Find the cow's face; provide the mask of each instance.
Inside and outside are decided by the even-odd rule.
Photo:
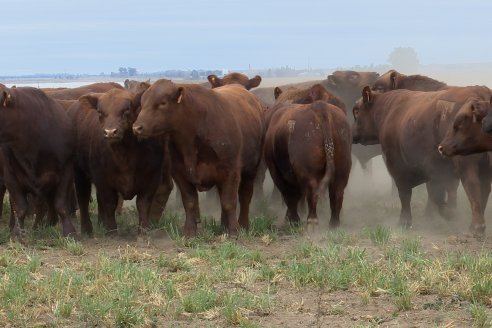
[[[377,79],[374,83],[371,90],[376,91],[382,93],[397,89],[398,89],[398,82],[400,78],[401,74],[400,74],[394,70],[390,70]]]
[[[133,133],[137,136],[142,138],[159,135],[171,132],[175,127],[174,121],[182,108],[184,100],[185,92],[184,87],[178,86],[169,80],[162,79],[157,81],[142,95],[141,102],[141,110],[133,126]]]
[[[231,73],[226,75],[222,78],[220,78],[215,75],[209,75],[208,80],[212,88],[217,88],[226,85],[234,84],[238,84],[244,86],[248,90],[256,87],[260,85],[261,81],[261,77],[257,75],[253,78],[249,79],[246,75],[239,73]]]
[[[491,106],[489,101],[480,101],[476,100],[471,100],[464,104],[455,117],[452,125],[448,130],[444,138],[438,147],[438,151],[444,156],[465,155],[484,151],[488,150],[492,150],[492,137],[482,131],[482,120],[489,111]]]
[[[78,100],[89,105],[98,113],[100,125],[104,138],[110,142],[117,142],[123,139],[125,134],[131,133],[131,127],[137,116],[140,105],[140,95],[135,95],[125,90],[113,89],[104,94],[94,94],[85,95]]]
[[[353,108],[354,123],[353,124],[353,143],[357,144],[358,143],[365,145],[378,144],[379,142],[378,131],[375,124],[373,112],[374,110],[373,105],[375,94],[372,93],[370,88],[367,86],[363,88],[362,98],[358,100]]]

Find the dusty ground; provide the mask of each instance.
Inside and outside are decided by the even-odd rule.
[[[8,298],[7,274],[18,261],[19,266],[35,256],[41,262],[29,279],[44,281],[60,270],[68,269],[84,274],[101,265],[101,257],[136,262],[136,271],[140,265],[160,275],[158,284],[168,281],[175,283],[176,293],[166,304],[166,311],[150,315],[147,308],[138,321],[115,321],[112,312],[89,320],[77,303],[78,297],[88,291],[75,292],[71,297],[73,310],[64,316],[60,316],[51,302],[58,293],[45,299],[34,292],[37,285],[29,286],[34,290],[18,306],[0,312],[0,319],[6,320],[6,326],[133,326],[220,327],[235,325],[249,327],[467,327],[478,324],[470,309],[472,300],[460,294],[459,288],[446,290],[433,287],[428,290],[419,277],[424,271],[408,271],[416,275],[412,294],[410,304],[404,309],[399,308],[391,291],[380,289],[368,293],[356,278],[344,287],[333,287],[315,282],[298,282],[293,276],[291,264],[303,251],[307,260],[315,259],[318,250],[340,247],[340,254],[346,256],[355,250],[364,254],[365,264],[384,267],[391,272],[392,264],[386,260],[393,249],[400,249],[406,240],[418,240],[419,256],[427,267],[435,269],[434,262],[445,263],[449,257],[465,254],[489,257],[492,246],[489,227],[485,240],[479,241],[467,234],[470,215],[464,193],[459,194],[459,212],[451,223],[439,217],[431,218],[423,217],[426,195],[424,188],[417,188],[413,198],[414,226],[411,231],[401,231],[396,225],[399,212],[399,201],[391,192],[391,184],[380,162],[376,162],[371,176],[355,170],[347,190],[342,218],[341,232],[334,235],[327,232],[329,211],[323,203],[320,228],[316,234],[308,235],[301,230],[292,231],[283,220],[283,206],[267,202],[259,206],[261,215],[274,218],[275,226],[260,231],[257,236],[244,236],[236,240],[230,240],[217,231],[198,241],[190,243],[175,235],[163,224],[151,233],[148,240],[137,239],[135,214],[129,202],[126,215],[120,221],[119,235],[110,237],[97,233],[95,238],[84,238],[72,249],[55,237],[42,237],[43,242],[37,242],[33,236],[30,246],[25,247],[9,242],[3,225],[3,242],[0,246],[0,272],[6,276],[0,282],[0,300]],[[258,297],[264,304],[238,306],[232,320],[226,303],[221,301],[205,311],[183,309],[184,297],[198,288],[201,280],[221,298],[231,292],[243,291],[253,298]],[[252,252],[261,258],[250,267],[246,262],[234,262],[232,272],[223,268],[220,259],[222,247],[238,247],[247,254]],[[388,243],[376,244],[367,233],[377,226],[385,227],[390,234]],[[492,297],[490,293],[481,304],[490,321]],[[217,207],[213,204],[203,204],[204,215],[217,216]],[[150,299],[136,297],[134,307],[144,309],[146,302],[154,304]],[[169,211],[179,214],[180,208],[172,198]],[[122,280],[116,289],[123,286],[126,278],[114,277],[116,270],[107,279]],[[267,279],[261,278],[265,270],[272,270]],[[188,269],[180,270],[180,260]],[[402,266],[413,266],[412,260]],[[237,254],[229,259],[243,258]],[[437,270],[436,275],[448,274]],[[90,287],[81,283],[81,289]],[[159,264],[164,257],[166,264]],[[267,193],[271,186],[267,183]]]

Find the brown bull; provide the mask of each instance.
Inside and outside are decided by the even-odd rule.
[[[402,90],[396,90],[385,93],[373,93],[368,86],[363,91],[363,97],[354,108],[353,112],[355,119],[353,130],[353,143],[370,144],[381,143],[382,149],[387,167],[397,186],[401,202],[400,224],[410,228],[412,219],[410,207],[412,188],[427,181],[430,199],[438,205],[440,214],[445,215],[445,192],[450,181],[459,176],[465,189],[472,208],[472,223],[470,227],[473,233],[481,236],[485,231],[484,212],[490,190],[489,160],[487,155],[478,154],[466,157],[456,157],[451,160],[442,157],[437,150],[438,145],[451,125],[458,110],[469,98],[490,99],[491,93],[487,87],[477,87],[451,88],[447,90],[432,92],[422,92]]]
[[[68,197],[73,181],[74,136],[72,126],[64,109],[56,102],[39,89],[33,88],[14,88],[10,89],[0,84],[0,160],[3,166],[5,184],[9,192],[15,213],[13,220],[10,225],[11,230],[15,236],[21,237],[23,226],[23,222],[28,210],[27,195],[31,194],[47,203],[53,214],[61,216],[64,236],[76,233],[70,218]],[[57,222],[56,217],[51,217],[50,222]]]
[[[437,149],[445,156],[466,155],[488,151],[492,151],[492,135],[488,134],[483,131],[487,122],[484,118],[488,115],[492,106],[492,98],[488,101],[484,101],[477,99],[471,99],[462,106],[455,117],[451,127],[447,132],[444,138]]]
[[[80,97],[91,92],[96,93],[103,93],[115,88],[118,89],[124,89],[120,84],[113,82],[106,82],[102,83],[96,83],[75,88],[69,88],[60,90],[52,91],[44,91],[47,95],[54,99],[61,100],[76,100]]]
[[[214,186],[218,188],[222,210],[221,221],[231,235],[238,234],[239,226],[247,228],[249,224],[248,217],[254,182],[260,160],[264,134],[263,109],[259,101],[242,86],[230,85],[214,89],[208,89],[199,85],[176,84],[164,79],[155,82],[142,96],[142,109],[133,127],[134,133],[141,138],[165,134],[170,137],[170,145],[173,177],[179,188],[186,214],[184,231],[187,236],[195,236],[197,228],[197,221],[200,216],[197,191],[207,190]],[[238,195],[240,205],[239,224],[236,215]]]
[[[389,70],[389,71],[380,76],[374,83],[371,88],[374,91],[381,92],[387,92],[392,90],[403,89],[415,91],[435,91],[448,89],[450,87],[444,83],[423,75],[405,75],[400,73],[395,70]],[[457,204],[457,190],[459,186],[459,180],[455,179],[454,181],[447,184],[447,203],[450,208],[456,208]],[[435,206],[429,196],[427,201],[426,210],[426,215],[431,215],[435,210]],[[426,186],[429,194],[429,186]]]
[[[303,104],[295,104],[285,96],[277,95],[278,100],[272,111],[266,134],[264,152],[265,160],[275,184],[279,189],[287,206],[286,218],[292,222],[299,222],[298,205],[302,197],[306,197],[308,205],[308,225],[318,224],[317,211],[317,203],[319,198],[328,187],[332,213],[329,227],[338,227],[340,211],[342,206],[344,190],[347,184],[351,166],[351,138],[350,125],[343,110],[322,100]],[[300,94],[296,91],[290,90],[294,99]],[[316,85],[310,90],[320,87],[324,89],[321,85]],[[300,100],[306,101],[306,97],[300,97]]]
[[[169,166],[163,173],[163,160],[170,161],[160,140],[153,138],[139,142],[132,132],[132,125],[136,118],[140,105],[141,93],[136,95],[124,90],[114,89],[102,94],[91,94],[81,97],[69,110],[69,114],[72,118],[76,129],[77,138],[76,149],[75,182],[81,217],[81,231],[88,234],[92,234],[92,224],[89,217],[88,209],[91,191],[91,181],[96,186],[99,219],[109,231],[116,230],[115,212],[118,201],[118,193],[125,199],[129,200],[136,196],[136,204],[139,215],[139,233],[148,230],[151,205],[164,173],[166,178],[162,186],[165,202],[172,188]]]
[[[238,84],[244,86],[248,90],[258,87],[262,81],[261,77],[257,75],[253,78],[249,79],[246,75],[240,73],[234,72],[226,75],[222,78],[220,78],[215,75],[209,75],[208,80],[212,88],[220,87],[226,85],[234,84]]]

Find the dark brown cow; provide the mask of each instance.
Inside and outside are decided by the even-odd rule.
[[[96,83],[75,88],[69,88],[56,91],[46,91],[45,93],[49,96],[54,99],[61,100],[76,100],[82,96],[89,93],[103,93],[115,88],[118,89],[124,89],[120,84],[113,82],[105,82],[103,83]]]
[[[483,129],[486,125],[482,125],[484,117],[489,113],[492,106],[492,97],[490,101],[482,101],[479,99],[471,99],[462,106],[455,117],[451,127],[447,132],[444,138],[441,142],[438,148],[439,152],[445,156],[466,155],[488,151],[492,151],[492,135],[484,132]]]
[[[264,134],[263,109],[257,98],[241,86],[229,85],[214,89],[208,89],[199,85],[183,84],[175,84],[168,80],[163,79],[155,82],[142,96],[142,109],[133,127],[134,133],[140,137],[156,136],[164,134],[170,136],[170,143],[173,177],[179,188],[186,214],[184,230],[186,236],[195,236],[197,228],[197,220],[200,216],[197,190],[202,191],[207,190],[214,186],[218,188],[222,210],[221,219],[223,225],[227,227],[229,234],[236,235],[241,227],[248,228],[249,222],[248,217],[254,182],[260,160]],[[240,206],[239,223],[236,214],[238,195]]]
[[[375,72],[359,72],[347,70],[345,71],[336,71],[331,74],[324,80],[320,80],[310,81],[282,86],[279,88],[286,89],[291,86],[304,89],[318,83],[324,86],[328,91],[341,99],[348,108],[352,108],[355,103],[360,97],[360,93],[364,86],[373,84],[380,75]],[[366,169],[369,160],[381,154],[381,150],[379,145],[375,145],[367,147],[363,147],[359,145],[352,145],[352,151],[353,155],[359,162],[364,170]],[[274,88],[258,88],[252,91],[261,100],[271,108],[275,102],[274,94]],[[352,117],[350,114],[347,119],[352,123]]]
[[[418,75],[410,75],[408,76],[400,73],[395,70],[389,70],[376,80],[372,86],[372,91],[387,92],[392,90],[403,89],[415,91],[433,91],[444,90],[450,87],[446,84],[426,76]],[[459,178],[448,184],[447,193],[447,203],[453,210],[457,205],[457,190],[459,186]],[[435,210],[433,203],[429,197],[428,199],[426,209],[426,215],[432,215]],[[430,189],[428,185],[426,189]]]
[[[75,182],[81,217],[81,231],[88,234],[93,232],[88,210],[92,181],[96,187],[99,219],[109,231],[116,230],[115,212],[118,200],[118,193],[125,199],[129,200],[136,196],[136,203],[139,216],[139,234],[149,228],[149,218],[152,201],[161,181],[165,148],[158,139],[153,138],[139,142],[133,134],[131,127],[137,116],[137,112],[140,106],[141,93],[136,95],[125,90],[113,89],[103,94],[91,94],[83,96],[69,110],[69,114],[72,118],[76,129],[77,137],[75,175]],[[172,182],[169,177],[166,187],[167,198],[172,188]]]
[[[15,212],[14,219],[9,226],[14,235],[21,238],[23,226],[23,222],[28,210],[27,195],[31,194],[45,201],[51,209],[61,217],[64,235],[69,235],[75,232],[69,213],[68,195],[73,182],[73,159],[74,139],[72,126],[64,109],[55,101],[48,97],[41,90],[34,88],[14,88],[10,89],[0,84],[0,149],[0,160],[3,166],[5,184],[9,192]],[[57,222],[52,217],[49,222]]]
[[[471,231],[477,235],[483,235],[485,226],[483,214],[490,191],[490,173],[488,156],[480,154],[450,159],[442,158],[436,148],[451,125],[457,112],[469,98],[490,99],[491,93],[487,87],[477,87],[451,88],[446,90],[433,92],[422,92],[403,90],[396,90],[385,93],[373,93],[369,87],[364,88],[363,97],[353,109],[355,120],[353,128],[354,143],[371,144],[380,143],[382,148],[387,167],[397,186],[402,206],[400,218],[400,223],[406,227],[410,227],[412,218],[410,207],[412,188],[427,181],[430,199],[438,205],[440,214],[445,215],[445,191],[449,182],[458,176],[463,184],[472,208],[472,218]]]
[[[420,75],[410,75],[408,76],[400,73],[395,70],[389,70],[376,80],[372,86],[372,91],[385,92],[398,89],[404,89],[416,91],[434,91],[443,90],[449,87],[448,85],[443,82],[438,81],[429,77]]]
[[[281,192],[287,207],[286,218],[292,222],[299,222],[298,205],[302,197],[306,197],[308,205],[308,226],[318,223],[316,207],[319,198],[328,186],[332,213],[330,223],[330,227],[334,228],[339,226],[339,217],[343,199],[344,190],[347,184],[351,166],[351,139],[350,124],[343,110],[324,101],[315,101],[311,103],[306,103],[307,98],[303,96],[295,98],[301,94],[310,94],[310,92],[300,92],[296,90],[289,90],[294,100],[300,101],[305,104],[297,104],[277,93],[278,100],[272,111],[265,139],[264,156],[274,182]],[[321,85],[312,86],[308,91],[323,89]],[[283,102],[282,97],[288,101]]]
[[[261,82],[261,77],[257,75],[253,78],[249,79],[246,75],[240,73],[234,72],[226,75],[222,78],[220,78],[215,75],[209,75],[208,80],[212,88],[220,87],[226,85],[234,84],[238,84],[244,86],[248,90],[255,88],[259,86]]]

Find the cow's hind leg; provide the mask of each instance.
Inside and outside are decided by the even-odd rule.
[[[89,208],[90,199],[91,195],[91,182],[85,175],[81,170],[76,168],[75,171],[75,188],[77,200],[79,208],[80,214],[81,233],[87,235],[92,236],[93,232],[93,228],[92,223],[90,219]]]
[[[318,184],[316,180],[310,180],[308,184],[305,188],[305,192],[308,209],[307,224],[307,229],[310,233],[315,231],[317,226],[318,226],[317,205],[319,199]]]
[[[296,225],[300,223],[300,218],[298,212],[298,208],[299,202],[302,197],[301,189],[297,186],[290,185],[281,175],[277,170],[276,166],[270,166],[270,173],[274,182],[276,186],[280,192],[287,207],[285,218],[290,224],[294,224]]]
[[[445,204],[446,191],[445,184],[440,181],[430,181],[426,184],[428,193],[428,203],[430,202],[437,206],[438,212],[440,215],[446,219],[450,219],[449,212],[446,211],[446,202]]]
[[[71,220],[69,199],[69,195],[72,190],[73,186],[73,165],[67,165],[62,172],[58,186],[54,195],[54,207],[56,211],[60,217],[62,222],[62,228],[64,236],[71,236],[75,235],[76,231]]]
[[[257,180],[254,178],[243,176],[240,183],[239,190],[240,216],[239,214],[239,224],[242,228],[247,229],[249,228],[249,208]]]
[[[402,184],[398,185],[397,183],[399,197],[401,202],[401,207],[400,220],[399,225],[406,229],[413,227],[412,226],[412,221],[411,206],[410,206],[412,194],[412,188],[408,186]]]

